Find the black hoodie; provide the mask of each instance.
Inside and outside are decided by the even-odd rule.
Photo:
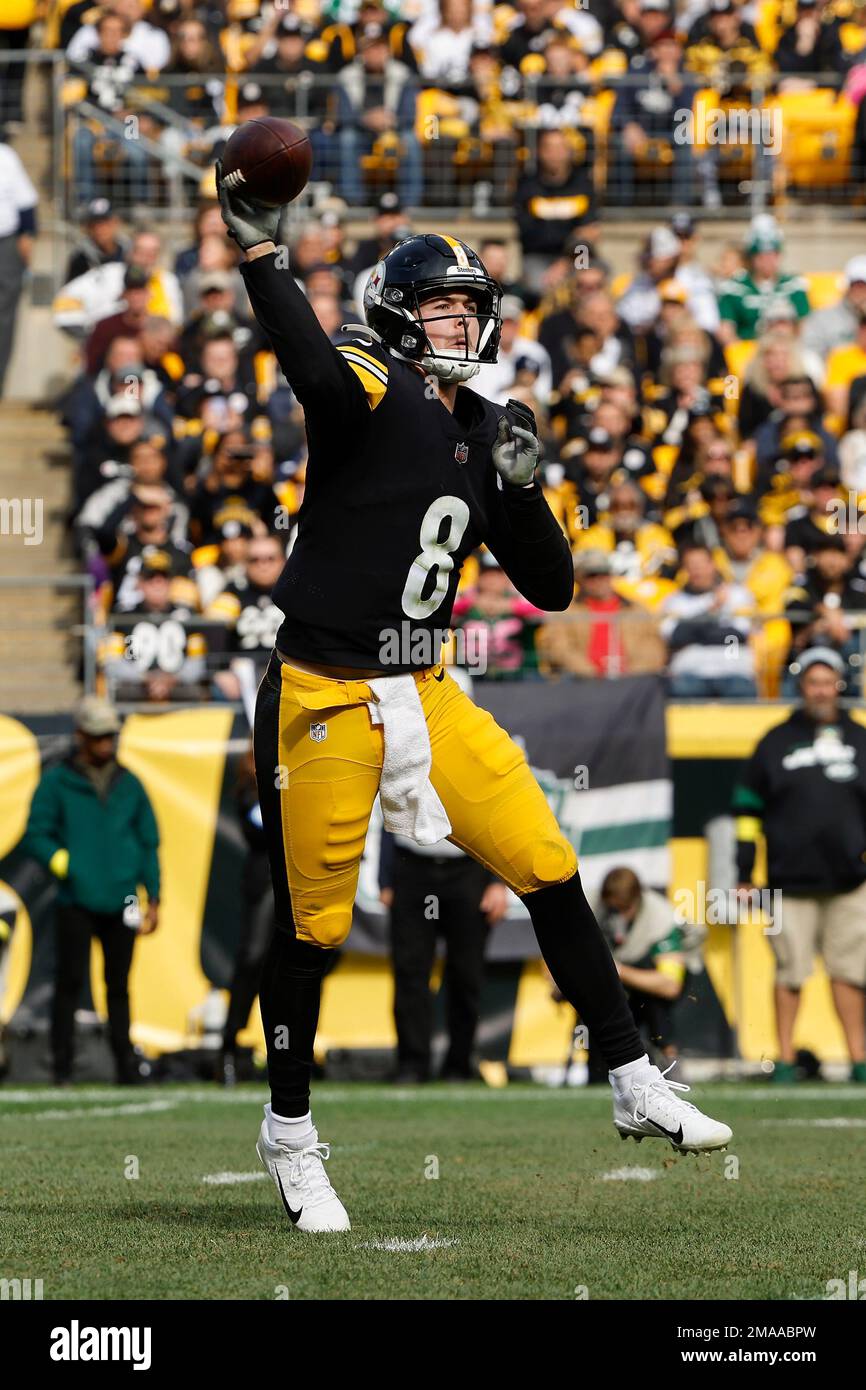
[[[760,820],[767,843],[767,886],[801,896],[852,891],[866,880],[866,729],[841,710],[833,725],[820,725],[800,708],[783,723],[769,731],[759,743],[744,768],[734,794],[733,812],[737,819],[737,857],[740,882],[751,882],[755,845],[749,822]]]

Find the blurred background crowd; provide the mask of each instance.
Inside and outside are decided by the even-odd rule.
[[[574,549],[576,593],[567,621],[544,618],[516,594],[488,554],[466,566],[456,612],[480,679],[600,677],[663,671],[678,698],[779,696],[795,688],[798,652],[817,641],[836,650],[859,689],[866,566],[859,504],[866,499],[866,255],[855,255],[804,276],[786,253],[780,199],[787,168],[809,163],[789,114],[818,98],[850,122],[849,141],[821,164],[854,209],[861,195],[858,85],[866,71],[866,10],[847,3],[625,0],[582,7],[550,1],[423,0],[388,6],[368,0],[263,4],[237,0],[117,0],[37,5],[3,5],[5,157],[11,161],[23,111],[21,52],[30,40],[64,56],[56,88],[64,108],[65,195],[79,232],[52,304],[53,325],[74,342],[78,373],[59,405],[72,456],[71,538],[80,571],[94,581],[88,654],[100,690],[126,702],[249,698],[280,619],[268,595],[291,544],[305,485],[304,415],[253,318],[215,199],[213,166],[235,124],[270,112],[302,121],[316,148],[311,190],[285,219],[292,269],[328,335],[361,318],[362,287],[379,256],[441,207],[504,211],[473,238],[484,263],[505,288],[502,352],[472,385],[493,399],[520,398],[534,409],[544,441],[543,485]],[[632,268],[616,273],[607,253],[607,226],[642,199],[672,209],[647,231]],[[699,105],[730,113],[739,101],[767,119],[763,136],[738,144],[676,129]],[[24,266],[39,216],[37,193],[22,162],[10,173],[19,226],[6,238]],[[701,225],[748,188],[752,213],[739,234],[705,252]],[[16,293],[11,272],[0,317],[0,377],[9,357]],[[749,177],[731,163],[735,150],[750,161]]]
[[[67,153],[78,194],[86,199],[103,180],[125,176],[136,202],[159,202],[173,181],[194,192],[229,124],[265,111],[303,121],[311,130],[320,173],[351,203],[367,202],[368,189],[395,181],[409,204],[516,203],[524,235],[534,220],[533,204],[554,182],[588,225],[600,204],[658,203],[658,183],[674,184],[674,202],[718,207],[745,172],[776,187],[858,186],[863,165],[864,9],[850,0],[596,0],[582,6],[553,0],[390,0],[298,0],[263,4],[256,0],[117,0],[101,6],[81,0],[9,0],[2,29],[10,51],[26,45],[31,24],[42,14],[41,45],[66,57],[60,100],[74,120]],[[783,150],[773,140],[728,142],[724,150],[698,119],[694,143],[676,136],[681,113],[702,103],[729,112],[756,106],[766,113],[765,130],[781,117],[793,128]],[[20,67],[12,67],[5,88],[3,115],[13,123],[22,121]],[[524,248],[543,253],[554,244],[556,228],[535,229]],[[568,131],[541,156],[539,135],[548,128]],[[123,122],[136,120],[141,138],[130,143]]]

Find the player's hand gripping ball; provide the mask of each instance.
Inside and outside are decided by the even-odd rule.
[[[230,234],[245,252],[266,241],[274,241],[278,233],[281,209],[299,195],[308,181],[312,165],[312,148],[306,133],[289,121],[269,117],[245,122],[231,137],[216,168],[216,183],[223,219]]]
[[[217,191],[223,220],[229,234],[245,252],[260,244],[276,241],[281,214],[281,208],[270,209],[243,199],[239,194],[230,192],[223,175],[221,161],[217,161],[215,170]]]

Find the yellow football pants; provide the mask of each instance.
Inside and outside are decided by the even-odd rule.
[[[383,764],[384,730],[373,723],[367,704],[376,698],[366,682],[319,677],[282,663],[274,655],[259,690],[254,734],[258,785],[274,883],[278,925],[293,923],[298,938],[330,949],[341,945],[350,931],[360,863]],[[449,839],[521,895],[570,879],[578,868],[575,851],[561,830],[520,749],[489,713],[477,707],[441,665],[414,674],[433,752],[430,779],[453,826]]]

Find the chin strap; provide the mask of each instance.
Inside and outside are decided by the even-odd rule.
[[[428,372],[443,383],[454,382],[462,383],[472,379],[480,369],[480,363],[463,360],[451,360],[425,354],[420,363],[424,370]],[[448,368],[443,371],[443,366]]]

